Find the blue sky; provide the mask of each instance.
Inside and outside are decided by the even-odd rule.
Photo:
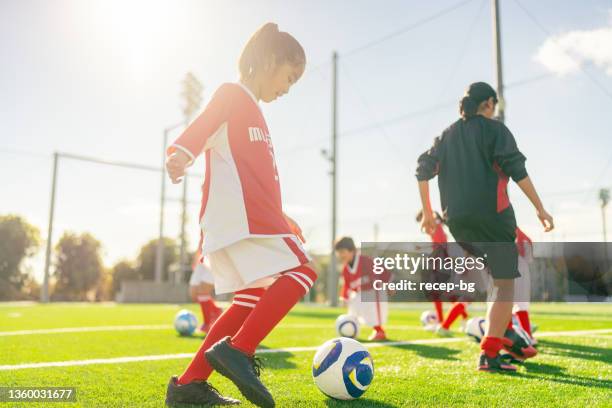
[[[472,0],[445,15],[358,53],[348,52],[460,2],[456,1],[422,2],[418,1],[204,1],[0,0],[0,155],[1,213],[19,213],[46,232],[53,150],[159,166],[163,128],[181,120],[180,81],[188,70],[205,84],[205,101],[219,84],[237,79],[236,61],[247,38],[263,23],[271,20],[303,42],[310,63],[303,77],[288,96],[263,107],[276,149],[286,211],[302,224],[311,250],[322,251],[329,247],[330,201],[329,165],[319,152],[330,145],[330,58],[333,50],[340,52],[339,99],[339,234],[350,234],[360,241],[372,240],[375,223],[379,228],[379,240],[407,241],[424,239],[413,219],[419,205],[414,174],[416,158],[444,128],[457,118],[456,103],[469,83],[480,79],[494,84],[490,0]],[[549,33],[534,24],[514,0],[502,0],[502,36],[508,124],[528,159],[527,168],[557,224],[556,233],[543,235],[530,205],[513,185],[510,192],[520,224],[536,240],[601,240],[601,215],[597,200],[597,188],[612,185],[612,146],[610,114],[612,110],[612,1],[557,2],[553,1],[520,2]],[[159,174],[64,160],[60,162],[55,238],[65,230],[90,231],[103,242],[107,263],[134,255],[139,247],[158,232]],[[168,236],[178,236],[179,205],[171,201],[166,214]],[[189,233],[192,246],[197,242],[197,205],[190,205]],[[190,201],[199,202],[199,181],[193,179],[189,189]],[[180,197],[181,187],[168,185],[168,197]],[[521,80],[541,77],[545,79],[512,86]],[[373,123],[388,121],[358,132],[350,132]],[[387,120],[413,113],[402,120]],[[195,171],[204,171],[200,160]]]

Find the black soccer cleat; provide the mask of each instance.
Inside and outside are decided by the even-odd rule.
[[[194,381],[188,384],[180,385],[177,383],[178,377],[172,376],[168,384],[165,403],[169,407],[180,407],[187,406],[191,407],[195,406],[206,407],[232,405],[238,405],[241,401],[231,398],[222,396],[212,385],[205,381]]]
[[[220,374],[231,380],[248,400],[259,407],[267,408],[271,408],[275,406],[274,399],[263,383],[259,380],[261,363],[255,358],[231,346],[229,335],[219,341],[205,352],[205,356],[211,366]]]
[[[479,371],[494,372],[507,372],[511,373],[517,370],[516,366],[510,364],[504,361],[499,353],[493,358],[487,356],[485,352],[482,352],[479,358],[479,363],[477,368]]]
[[[504,342],[504,349],[516,360],[522,362],[527,359],[535,356],[538,352],[528,341],[518,334],[515,330],[511,329],[507,329],[504,335],[504,340],[508,340]]]

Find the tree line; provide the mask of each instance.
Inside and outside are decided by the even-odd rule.
[[[153,280],[158,239],[149,240],[140,249],[135,259],[124,259],[107,268],[102,261],[102,244],[91,234],[86,232],[80,233],[65,230],[53,249],[49,288],[51,300],[64,301],[92,301],[113,300],[123,280]],[[32,272],[31,261],[42,249],[42,241],[39,229],[17,214],[0,215],[0,300],[39,300],[41,284],[35,280]],[[164,262],[164,280],[168,280],[168,272],[178,269],[179,251],[176,240],[164,237],[163,244],[165,253]]]

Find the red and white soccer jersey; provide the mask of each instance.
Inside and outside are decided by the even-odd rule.
[[[373,263],[372,258],[362,255],[357,250],[353,265],[345,265],[342,272],[343,280],[343,286],[341,290],[341,297],[346,300],[348,308],[348,314],[357,317],[363,324],[374,327],[386,324],[388,316],[388,312],[387,295],[385,291],[377,290],[373,290],[373,284],[375,280],[381,280],[388,283],[391,274],[386,270],[381,274],[375,274],[373,271]]]
[[[269,131],[257,101],[248,89],[239,83],[225,83],[216,92],[204,111],[168,149],[168,155],[178,149],[183,151],[193,160],[203,152],[206,156],[206,169],[200,217],[201,228],[204,232],[203,253],[206,254],[246,238],[279,236],[288,237],[294,236],[283,215],[280,186],[272,142]]]
[[[306,263],[310,260],[299,241],[292,232],[284,216],[281,200],[280,184],[271,137],[262,113],[256,99],[248,89],[239,83],[225,83],[218,89],[203,112],[168,149],[168,155],[179,149],[183,151],[193,160],[203,152],[206,158],[206,168],[200,217],[200,223],[203,237],[202,252],[210,261],[216,293],[228,293],[251,287],[264,287],[270,285],[280,272],[286,271]]]

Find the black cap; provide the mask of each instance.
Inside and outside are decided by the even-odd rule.
[[[471,99],[477,104],[487,100],[492,97],[494,98],[494,102],[496,103],[498,102],[497,95],[496,91],[488,84],[484,82],[475,82],[470,85],[466,91],[466,95]]]

